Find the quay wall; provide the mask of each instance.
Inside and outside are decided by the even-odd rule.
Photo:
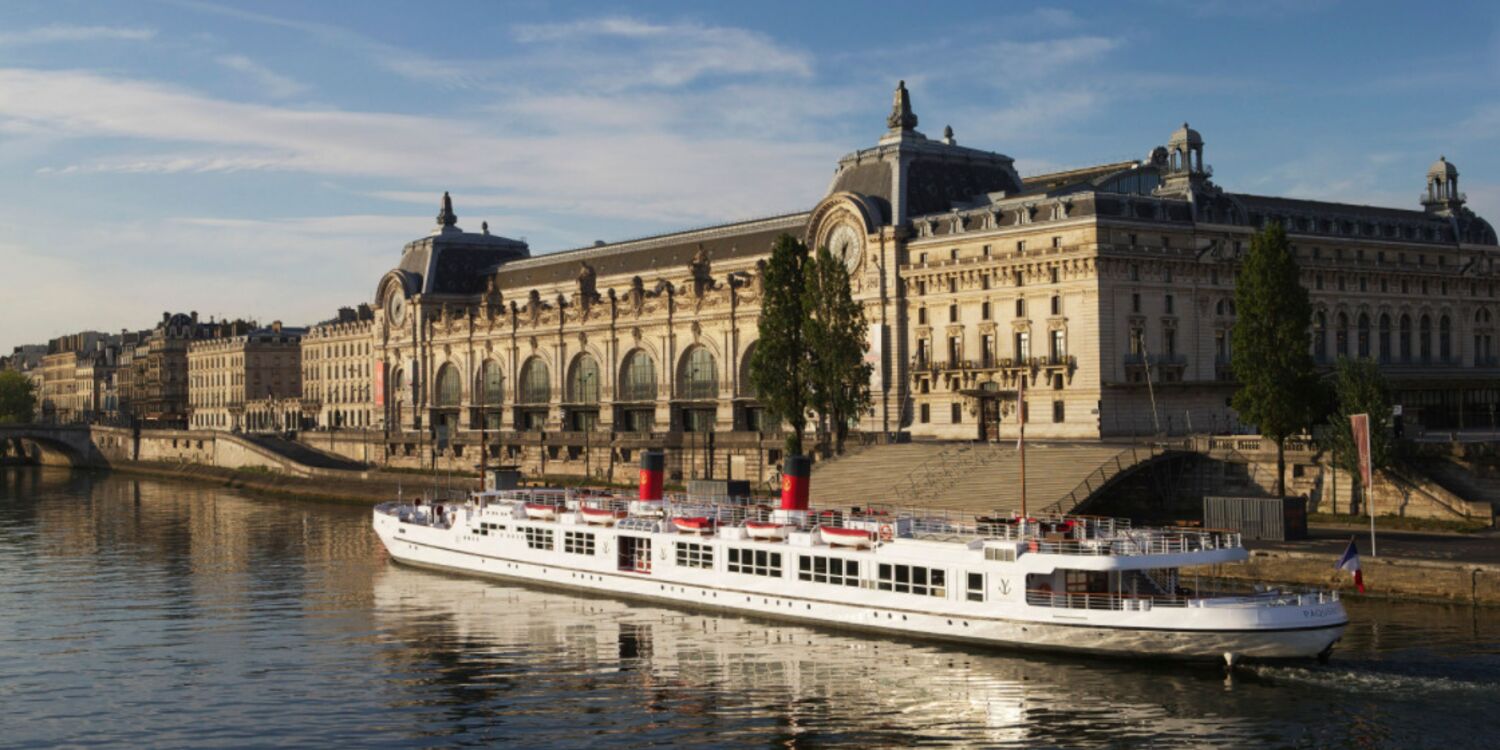
[[[1500,566],[1454,561],[1435,561],[1394,557],[1361,557],[1361,565],[1367,597],[1492,606],[1500,606]],[[1280,550],[1255,550],[1244,564],[1199,566],[1182,570],[1183,579],[1196,575],[1217,580],[1241,582],[1262,582],[1336,589],[1346,596],[1357,597],[1350,574],[1334,569],[1330,555]]]

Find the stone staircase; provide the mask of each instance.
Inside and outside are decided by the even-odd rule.
[[[813,468],[810,496],[814,504],[833,507],[884,504],[949,508],[972,512],[1006,512],[1019,509],[1019,455],[1013,443],[917,442],[871,446],[858,453]],[[1130,449],[1112,444],[1027,443],[1027,508],[1034,513],[1064,497]]]
[[[240,437],[251,443],[299,464],[314,468],[350,471],[361,471],[369,468],[367,465],[312,447],[300,442],[269,434],[245,434]]]

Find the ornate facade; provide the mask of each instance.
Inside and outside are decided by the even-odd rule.
[[[304,427],[315,429],[368,429],[375,425],[372,389],[372,332],[374,313],[367,303],[356,308],[341,308],[337,317],[311,327],[301,343],[302,390],[301,409]]]
[[[479,445],[507,460],[625,464],[636,447],[668,447],[681,475],[759,479],[781,456],[745,376],[756,335],[762,264],[775,237],[785,233],[831,249],[847,263],[869,320],[874,406],[856,425],[862,432],[966,439],[1010,436],[1023,415],[1035,437],[1093,439],[1115,435],[1236,429],[1229,368],[1234,273],[1253,233],[1273,221],[1288,227],[1318,312],[1313,351],[1325,365],[1339,354],[1373,357],[1387,365],[1407,412],[1432,425],[1477,422],[1495,402],[1496,236],[1491,226],[1466,209],[1454,165],[1442,159],[1430,170],[1420,208],[1408,211],[1226,192],[1213,182],[1201,135],[1185,125],[1143,159],[1023,178],[1006,155],[959,146],[949,128],[939,140],[921,134],[905,86],[898,87],[885,134],[875,145],[842,158],[826,196],[808,212],[534,256],[524,242],[460,230],[447,195],[433,233],[405,246],[400,263],[376,287],[372,339],[374,420],[394,461],[438,453],[460,465],[477,463]]]
[[[211,337],[190,342],[187,356],[190,400],[188,420],[190,429],[241,432],[277,432],[297,429],[301,423],[299,400],[301,395],[300,341],[306,329],[284,328],[278,321],[265,328],[238,321],[215,326]]]

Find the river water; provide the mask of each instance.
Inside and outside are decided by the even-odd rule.
[[[387,559],[362,508],[250,496],[219,488],[56,469],[0,469],[0,746],[264,747],[273,746],[416,747],[507,744],[524,747],[639,746],[869,747],[924,745],[1035,747],[1494,747],[1500,728],[1500,611],[1436,605],[1351,602],[1352,625],[1330,664],[1255,666],[1243,669],[1036,656],[866,636],[477,581],[398,567]]]

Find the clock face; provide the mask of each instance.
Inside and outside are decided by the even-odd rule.
[[[403,322],[406,310],[406,304],[404,298],[400,296],[395,296],[389,302],[387,307],[389,319],[392,324],[399,325]]]
[[[851,226],[847,224],[841,224],[830,233],[827,244],[831,253],[844,262],[848,271],[852,274],[856,271],[860,264],[863,249],[860,234]]]

